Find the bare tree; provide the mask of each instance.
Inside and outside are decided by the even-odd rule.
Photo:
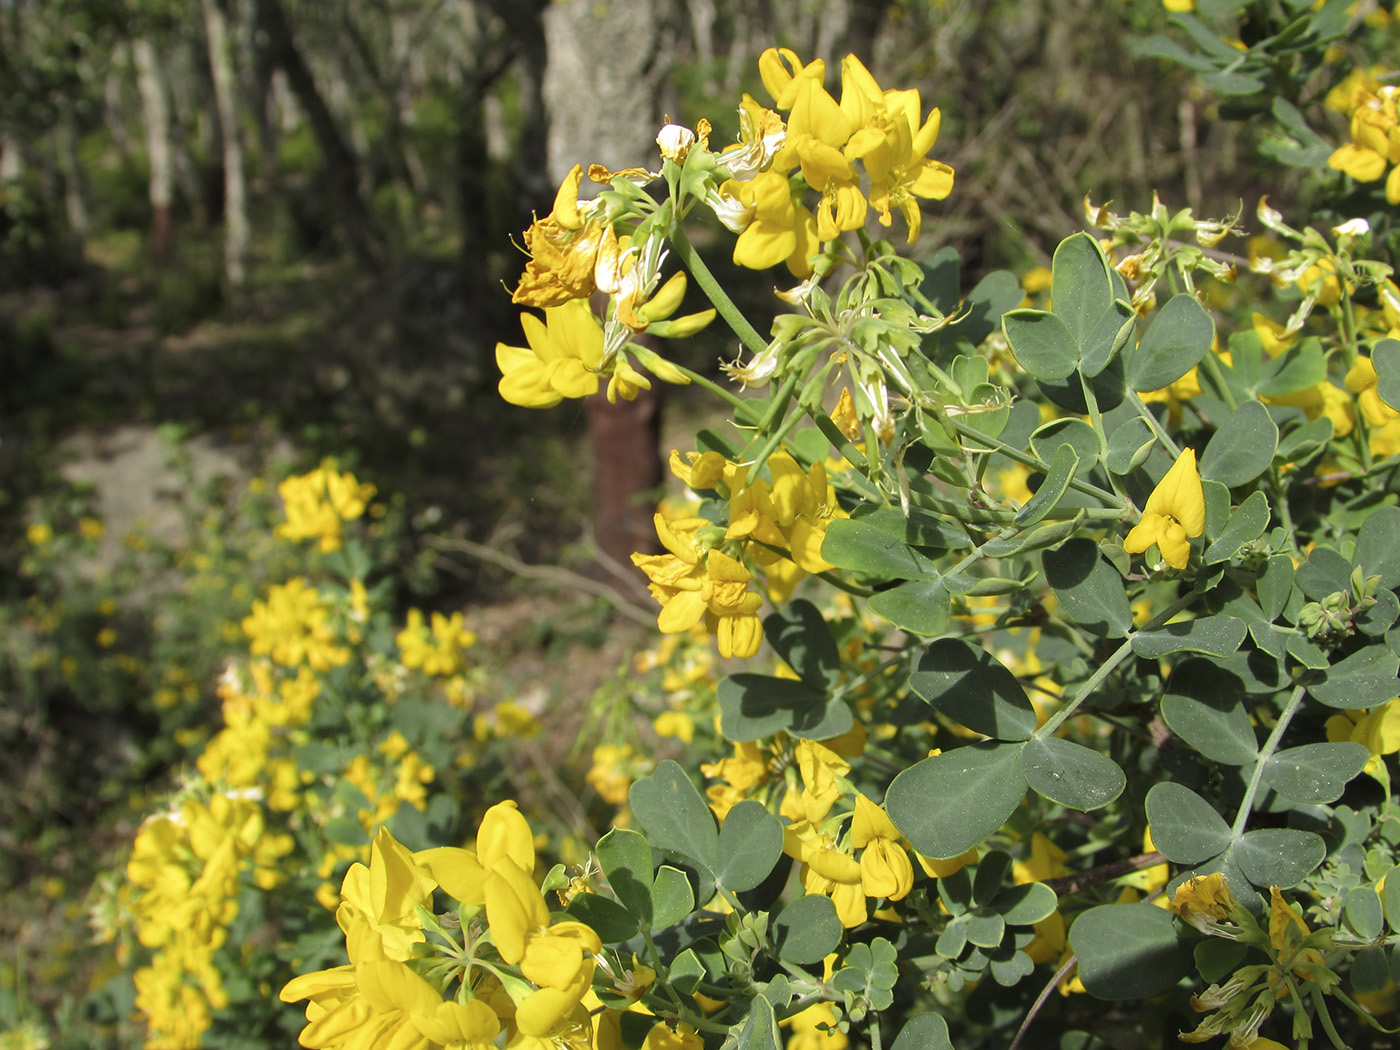
[[[219,0],[202,0],[210,63],[221,132],[224,184],[225,243],[224,248],[225,276],[231,289],[237,291],[246,284],[246,267],[250,236],[247,206],[244,155],[238,117],[237,92],[232,50],[229,38],[227,15]]]
[[[169,253],[173,191],[173,171],[170,141],[170,117],[165,88],[154,44],[150,36],[142,34],[131,41],[130,47],[141,105],[149,171],[148,192],[152,215],[149,243],[152,256],[162,261]]]
[[[349,247],[360,263],[370,269],[382,265],[385,255],[384,246],[361,192],[360,166],[339,128],[293,35],[280,0],[255,0],[259,30],[264,34],[271,61],[285,73],[289,85],[307,119],[321,151],[326,172],[327,189],[333,200]]]

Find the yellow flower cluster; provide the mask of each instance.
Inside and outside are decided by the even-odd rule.
[[[389,1046],[415,1050],[488,1045],[534,1050],[560,1045],[591,1046],[592,1022],[583,1001],[589,991],[601,942],[590,928],[575,921],[555,921],[533,876],[536,860],[531,829],[512,801],[488,809],[476,836],[475,851],[446,847],[411,853],[382,829],[373,844],[369,865],[354,864],[344,879],[336,918],[345,935],[349,964],[296,977],[280,991],[283,1002],[306,1000],[307,1024],[300,1036],[300,1044],[313,1050]],[[437,889],[458,903],[460,929],[428,920]]]
[[[683,632],[703,621],[725,657],[751,657],[759,651],[763,630],[757,613],[763,598],[748,588],[754,577],[744,558],[766,569],[769,597],[785,602],[803,576],[833,568],[819,554],[829,520],[847,515],[838,505],[821,461],[805,472],[788,453],[780,451],[768,458],[770,479],[745,480],[749,466],[730,462],[717,452],[691,453],[686,463],[676,451],[671,456],[671,470],[693,490],[720,490],[728,495],[729,525],[723,529],[700,517],[669,521],[659,512],[654,521],[665,555],[633,554],[632,561],[648,575],[650,592],[662,605],[657,626],[666,634]]]
[[[249,616],[242,621],[242,627],[250,642],[252,654],[270,656],[273,661],[286,667],[296,667],[304,664],[319,672],[348,663],[350,651],[335,644],[335,633],[330,622],[330,607],[317,590],[303,577],[296,577],[284,584],[271,587],[265,600],[255,601]]]
[[[246,684],[236,669],[231,668],[219,686],[224,727],[210,740],[195,764],[207,782],[238,790],[264,791],[267,805],[272,810],[286,812],[296,808],[303,779],[292,756],[285,754],[272,755],[274,741],[287,737],[310,720],[314,703],[321,691],[321,683],[308,667],[300,667],[295,677],[276,680],[273,668],[264,662],[253,661],[246,669]]]
[[[760,58],[760,75],[778,110],[788,112],[783,138],[771,154],[770,166],[758,172],[731,168],[735,178],[720,187],[717,211],[730,227],[742,230],[734,251],[735,263],[760,270],[783,261],[796,277],[812,274],[811,256],[819,243],[863,226],[869,208],[874,209],[882,225],[891,226],[893,210],[901,211],[909,228],[908,242],[918,240],[922,219],[918,198],[942,200],[951,192],[954,172],[947,164],[927,158],[940,130],[941,114],[935,107],[925,118],[918,90],[884,90],[854,54],[842,60],[842,94],[839,103],[824,89],[825,63],[819,59],[805,65],[792,50],[769,48]],[[762,132],[764,141],[778,143],[773,127],[782,122],[746,96],[741,114],[749,116],[745,126]],[[801,203],[803,184],[821,194],[814,213]],[[802,183],[791,181],[794,172],[801,172]]]
[[[188,798],[176,812],[148,819],[138,832],[127,868],[128,880],[140,891],[131,904],[139,942],[154,951],[151,963],[135,972],[136,1006],[147,1018],[149,1030],[147,1050],[193,1050],[203,1045],[202,1034],[211,1025],[212,1011],[228,1006],[228,997],[213,955],[224,944],[238,911],[237,898],[242,875],[251,871],[255,884],[269,890],[281,881],[276,862],[293,848],[292,836],[269,831],[258,803],[235,795],[216,794],[206,803]]]
[[[1400,204],[1400,135],[1400,117],[1397,113],[1397,106],[1400,102],[1400,87],[1391,84],[1379,85],[1374,92],[1362,89],[1353,91],[1349,113],[1351,142],[1342,145],[1329,157],[1329,167],[1344,172],[1360,182],[1373,182],[1386,175],[1385,192],[1387,202],[1392,205]]]
[[[375,492],[374,485],[359,483],[353,474],[337,472],[331,464],[327,463],[308,474],[285,478],[278,486],[278,492],[283,501],[286,520],[275,528],[277,537],[294,541],[317,540],[323,553],[338,550],[342,544],[342,525],[362,516]]]
[[[406,626],[395,636],[404,666],[419,669],[431,676],[449,677],[460,673],[465,667],[464,651],[477,643],[476,635],[464,627],[463,615],[460,611],[447,616],[439,612],[432,612],[430,622],[425,622],[423,612],[415,608],[408,611]]]
[[[503,375],[498,388],[505,401],[525,407],[551,407],[565,397],[580,398],[597,393],[602,375],[608,378],[607,395],[610,401],[635,399],[651,382],[631,364],[623,351],[633,335],[669,318],[681,306],[687,279],[678,273],[658,289],[663,252],[658,241],[634,245],[630,236],[620,236],[612,224],[601,218],[597,202],[585,203],[577,199],[584,169],[576,164],[559,187],[550,216],[536,220],[524,234],[529,261],[512,301],[544,309],[545,321],[527,312],[520,316],[528,347],[496,344],[496,362]],[[685,374],[650,349],[633,345],[631,349],[651,372],[667,383],[689,383]],[[667,321],[666,334],[671,337],[689,336],[706,326],[715,316],[714,309]],[[588,171],[590,179],[604,184],[616,179],[649,181],[653,176],[643,171],[610,172],[596,165]],[[587,300],[597,290],[610,296],[610,315],[601,327]]]

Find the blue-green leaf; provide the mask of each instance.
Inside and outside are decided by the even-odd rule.
[[[887,791],[885,805],[890,818],[918,852],[932,858],[947,859],[961,855],[1000,827],[1013,814],[1027,788],[1019,763],[1021,743],[980,743],[963,746],[920,761],[898,773]]]
[[[1139,392],[1151,392],[1167,387],[1193,369],[1210,349],[1214,338],[1214,325],[1209,315],[1192,295],[1182,293],[1174,296],[1159,310],[1136,348],[1125,354],[1127,381]]]
[[[1079,960],[1079,976],[1089,994],[1104,1000],[1138,999],[1158,994],[1174,986],[1191,968],[1191,956],[1178,939],[1171,913],[1148,904],[1132,903],[1094,907],[1078,916],[1069,932],[1070,947]]]
[[[668,759],[660,763],[651,775],[636,782],[629,791],[629,802],[635,819],[654,847],[683,855],[709,870],[713,864],[719,837],[714,817],[705,801],[678,763]]]
[[[1042,795],[1069,808],[1084,811],[1100,808],[1117,798],[1126,786],[1126,778],[1121,768],[1107,756],[1075,742],[1052,736],[1028,740],[1021,753],[1021,770],[1030,786]]]
[[[979,646],[961,639],[948,638],[936,641],[925,650],[909,680],[910,688],[933,707],[973,731],[1000,740],[1025,740],[1034,732],[1037,722],[1035,711],[1024,690],[1010,671],[993,656]]]
[[[1223,818],[1207,801],[1185,786],[1171,781],[1163,781],[1153,786],[1147,793],[1145,806],[1154,844],[1170,861],[1181,864],[1196,864],[1222,853],[1230,844],[1230,828]]]

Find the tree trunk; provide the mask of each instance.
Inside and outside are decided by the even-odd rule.
[[[257,22],[266,37],[272,62],[286,73],[287,81],[310,125],[321,152],[326,171],[328,193],[332,196],[349,246],[359,262],[367,268],[377,268],[384,262],[385,249],[360,191],[359,165],[340,132],[293,37],[279,0],[256,0]]]
[[[78,154],[76,120],[71,101],[65,97],[60,102],[59,118],[54,130],[55,153],[62,176],[66,214],[70,229],[80,243],[86,238],[89,227],[89,219],[86,201],[86,183]]]
[[[225,274],[230,288],[236,292],[246,285],[246,267],[249,239],[243,148],[238,118],[237,89],[226,14],[218,0],[202,0],[210,64],[221,131],[224,182]]]
[[[164,86],[153,43],[149,37],[141,36],[131,42],[131,51],[141,103],[149,171],[148,194],[152,212],[149,246],[152,257],[161,262],[168,256],[170,245],[173,175],[170,144],[170,119]]]
[[[666,75],[677,46],[679,11],[666,0],[643,4],[598,4],[590,0],[559,0],[547,7],[543,17],[549,57],[542,91],[549,117],[548,164],[555,186],[575,163],[600,163],[613,170],[634,166],[654,167],[659,160],[655,138],[667,109]],[[630,553],[659,551],[649,496],[659,489],[663,475],[659,446],[660,396],[659,389],[642,393],[636,401],[611,404],[599,395],[587,400],[590,438],[594,453],[594,530],[604,566],[628,565]]]

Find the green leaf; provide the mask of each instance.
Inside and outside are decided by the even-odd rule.
[[[836,989],[852,994],[857,1001],[864,1000],[875,1012],[889,1008],[893,1000],[892,990],[898,979],[897,954],[890,942],[883,938],[876,938],[868,944],[859,942],[851,946],[841,967],[833,976],[831,983]]]
[[[1310,551],[1308,557],[1298,568],[1294,578],[1297,586],[1308,599],[1319,601],[1336,592],[1348,591],[1350,587],[1351,563],[1333,548],[1319,544]]]
[[[892,1045],[891,1050],[954,1050],[950,1037],[947,1023],[941,1015],[934,1013],[923,1013],[908,1021],[904,1026]]]
[[[1384,930],[1384,914],[1381,901],[1375,889],[1367,885],[1352,887],[1347,894],[1344,909],[1344,918],[1347,926],[1358,936],[1367,941],[1380,937]]]
[[[1191,957],[1178,939],[1171,913],[1149,904],[1132,903],[1094,907],[1078,916],[1069,932],[1070,947],[1079,960],[1079,976],[1089,994],[1099,999],[1112,1001],[1143,998],[1161,993],[1174,985],[1190,971]]]
[[[1207,544],[1213,542],[1223,531],[1227,524],[1232,502],[1229,488],[1221,482],[1209,479],[1203,479],[1202,488],[1205,507],[1205,518],[1204,535]]]
[[[1327,366],[1320,339],[1310,338],[1301,341],[1267,363],[1255,392],[1261,397],[1279,397],[1312,387],[1324,381],[1327,376]]]
[[[834,685],[840,674],[841,666],[837,644],[826,621],[814,604],[804,598],[796,598],[763,618],[764,634],[770,645],[798,674],[802,681],[814,689],[824,691]]]
[[[715,693],[721,709],[721,731],[727,740],[738,742],[756,741],[784,730],[795,736],[819,740],[837,736],[849,730],[853,721],[850,710],[844,701],[830,699],[825,691],[818,691],[799,680],[749,673],[739,673],[722,679]]]
[[[1193,954],[1198,972],[1203,979],[1211,983],[1219,983],[1238,968],[1249,953],[1250,947],[1244,943],[1211,937],[1201,941],[1195,946]]]
[[[1385,949],[1379,945],[1371,945],[1357,951],[1351,960],[1351,966],[1348,978],[1353,991],[1360,993],[1381,993],[1391,982],[1390,968],[1386,958]]]
[[[1208,314],[1192,294],[1174,295],[1157,313],[1135,350],[1125,353],[1127,382],[1140,392],[1151,392],[1167,387],[1193,369],[1210,349],[1214,338],[1214,323]]]
[[[1385,882],[1383,903],[1387,921],[1392,933],[1400,933],[1400,872],[1396,872],[1396,878],[1387,877]]]
[[[770,926],[770,936],[780,958],[789,963],[803,966],[819,963],[838,946],[844,934],[844,930],[831,899],[821,894],[808,894],[794,900],[775,916]]]
[[[1044,479],[1036,493],[1016,514],[1015,523],[1023,527],[1038,523],[1055,507],[1064,496],[1074,478],[1080,459],[1071,443],[1064,443],[1057,448]]]
[[[1064,323],[1075,344],[1074,364],[1078,364],[1099,333],[1103,316],[1112,306],[1114,297],[1109,265],[1102,249],[1094,238],[1082,231],[1065,239],[1056,248],[1052,262],[1052,283],[1055,315]],[[1069,371],[1045,378],[1063,378]]]
[[[1326,706],[1341,709],[1352,709],[1372,707],[1395,698],[1397,694],[1397,674],[1400,670],[1400,658],[1384,644],[1375,641],[1328,668],[1321,681],[1310,683],[1307,688],[1312,697]]]
[[[1039,427],[1030,437],[1031,448],[1039,458],[1047,463],[1051,461],[1061,445],[1068,444],[1072,446],[1079,460],[1076,476],[1085,476],[1096,466],[1100,453],[1100,439],[1098,433],[1085,421],[1071,417],[1053,420]]]
[[[602,870],[619,901],[633,915],[645,922],[651,922],[653,871],[651,845],[641,833],[630,829],[614,828],[597,841],[594,851]]]
[[[1326,856],[1326,844],[1320,836],[1311,832],[1292,829],[1263,829],[1248,832],[1232,847],[1233,858],[1249,881],[1259,888],[1273,887],[1288,888],[1299,883],[1319,865]]]
[[[661,762],[650,776],[636,782],[629,791],[629,801],[635,820],[655,848],[673,852],[693,860],[708,870],[713,864],[719,836],[714,817],[703,798],[677,762],[668,759]]]
[[[1377,342],[1372,348],[1371,359],[1377,373],[1377,392],[1382,401],[1394,409],[1400,410],[1400,341],[1392,338],[1386,338]]]
[[[1032,925],[1049,917],[1058,905],[1058,898],[1053,889],[1042,883],[1028,883],[1007,888],[989,905],[996,913],[1000,914],[1008,925]]]
[[[1076,538],[1068,541],[1058,549],[1045,551],[1042,556],[1045,578],[1059,600],[1061,615],[1096,635],[1112,638],[1123,638],[1132,627],[1133,618],[1122,577],[1100,553],[1096,544],[1088,538]]]
[[[1100,808],[1118,797],[1126,785],[1126,778],[1121,768],[1107,756],[1075,742],[1053,736],[1028,740],[1021,753],[1021,770],[1030,786],[1042,795],[1069,808],[1084,811]]]
[[[990,558],[1004,558],[1014,554],[1031,552],[1059,544],[1080,530],[1085,517],[1082,511],[1072,518],[1048,523],[1024,530],[1008,537],[990,541],[981,548],[984,556]]]
[[[1271,622],[1275,620],[1282,614],[1292,588],[1295,575],[1295,568],[1290,557],[1283,554],[1277,554],[1269,557],[1261,569],[1256,585],[1256,590],[1260,606],[1264,617]]]
[[[700,982],[704,980],[705,974],[704,964],[692,948],[687,948],[675,957],[668,969],[668,977],[671,985],[683,994],[688,995],[693,993]]]
[[[1352,564],[1361,567],[1365,576],[1377,575],[1381,577],[1379,587],[1388,590],[1400,587],[1400,509],[1392,505],[1374,509],[1362,524],[1358,534]]]
[[[1362,771],[1369,757],[1368,748],[1356,742],[1307,744],[1278,752],[1268,758],[1263,771],[1264,782],[1281,796],[1295,802],[1314,803],[1331,803],[1341,797],[1347,784]]]
[[[756,800],[746,798],[730,809],[721,826],[713,874],[719,884],[734,892],[742,892],[756,887],[766,878],[783,855],[784,836],[781,822]]]
[[[993,656],[981,647],[962,639],[946,638],[933,642],[923,653],[909,680],[910,688],[935,709],[975,732],[1000,740],[1023,740],[1030,737],[1037,725],[1035,710],[1015,676]]]
[[[930,579],[938,576],[938,566],[933,560],[884,530],[862,519],[834,519],[828,525],[822,547],[822,556],[835,567],[876,576],[895,579]]]
[[[664,929],[682,921],[691,913],[695,906],[694,892],[690,882],[684,872],[669,865],[662,865],[657,871],[651,891],[652,929],[657,930]]]
[[[946,630],[949,616],[949,595],[943,580],[910,580],[872,595],[867,602],[870,611],[911,633],[930,637],[940,635]]]
[[[1021,744],[981,743],[966,745],[920,761],[898,773],[887,791],[885,806],[892,821],[918,852],[935,859],[949,859],[961,855],[1000,827],[1017,808],[1026,789],[1026,780],[1019,767]]]
[[[1332,422],[1326,415],[1293,426],[1281,436],[1276,456],[1280,463],[1299,463],[1305,461],[1329,442],[1333,438],[1334,427]]]
[[[1183,662],[1174,669],[1160,707],[1163,719],[1172,732],[1208,759],[1228,765],[1240,766],[1252,761],[1257,756],[1257,742],[1253,725],[1241,701],[1240,693],[1225,685],[1232,677],[1208,660],[1194,659]]]
[[[1201,477],[1218,481],[1230,487],[1242,485],[1254,479],[1270,467],[1278,442],[1278,430],[1264,405],[1256,401],[1246,401],[1227,417],[1210,440],[1201,458],[1199,469]]]
[[[1171,781],[1163,781],[1153,786],[1146,795],[1145,808],[1154,844],[1168,859],[1176,863],[1191,865],[1200,863],[1223,852],[1230,844],[1231,837],[1229,825],[1207,801],[1185,786]]]
[[[748,1012],[742,1021],[730,1027],[727,1040],[734,1040],[737,1050],[778,1050],[781,1045],[773,1005],[762,996],[756,996],[751,1000]]]
[[[1156,445],[1156,438],[1147,422],[1138,416],[1132,416],[1116,427],[1109,439],[1106,461],[1109,470],[1116,475],[1123,476],[1130,474],[1144,463]]]
[[[1132,637],[1132,650],[1136,656],[1152,659],[1179,652],[1197,652],[1225,658],[1235,652],[1243,642],[1248,630],[1244,620],[1233,616],[1217,615],[1169,624],[1156,629],[1139,632]]]
[[[596,893],[581,893],[573,898],[566,910],[574,918],[588,926],[596,932],[604,944],[616,944],[626,941],[635,936],[638,930],[638,920],[628,909],[608,898]]]
[[[1216,539],[1205,551],[1203,558],[1205,564],[1227,561],[1248,543],[1258,538],[1268,526],[1271,516],[1268,499],[1263,492],[1255,490],[1232,514],[1226,526]]]
[[[1018,309],[1007,312],[1002,318],[1002,327],[1014,355],[1023,369],[1038,380],[1058,380],[1066,378],[1075,371],[1079,360],[1079,345],[1070,329],[1060,317],[1045,311],[1029,309]]]

